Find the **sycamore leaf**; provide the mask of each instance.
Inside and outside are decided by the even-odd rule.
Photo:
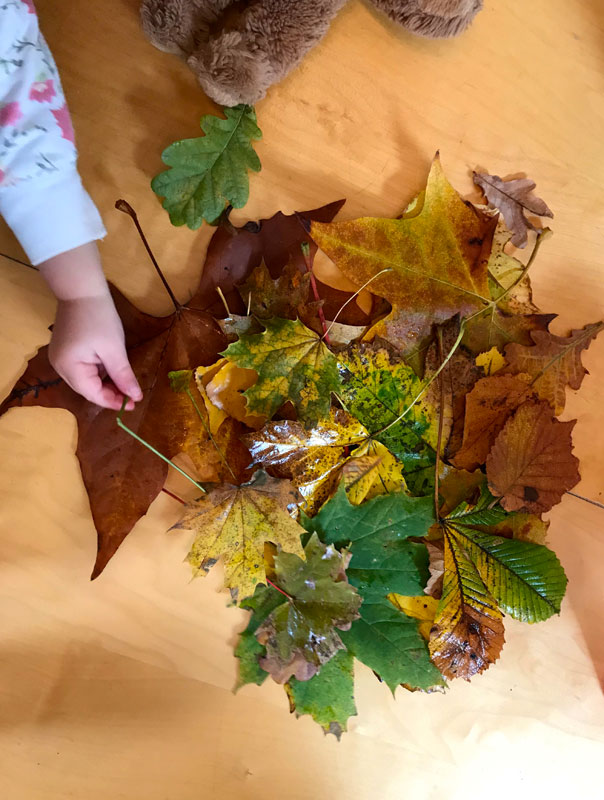
[[[260,431],[243,437],[255,463],[276,470],[280,476],[291,478],[304,500],[304,510],[310,515],[315,514],[333,492],[337,485],[343,464],[348,460],[348,449],[363,442],[367,437],[367,431],[358,421],[343,410],[332,410],[328,419],[307,430],[299,422],[291,421],[271,422]]]
[[[433,324],[442,322],[459,313],[464,316],[483,307],[489,300],[486,264],[496,220],[463,201],[446,179],[437,154],[433,162],[425,189],[411,209],[400,219],[365,218],[352,221],[326,224],[312,223],[311,233],[315,241],[346,276],[358,286],[374,278],[369,288],[371,292],[388,300],[392,305],[392,313],[378,324],[374,332],[391,342],[404,352],[414,348],[428,335]],[[383,270],[390,271],[375,278]]]
[[[502,616],[495,601],[484,585],[474,565],[454,536],[446,535],[445,540],[445,566],[442,595],[436,613],[429,643],[430,652],[434,663],[445,677],[450,679],[461,677],[467,680],[488,668],[499,656],[504,643],[504,633]]]
[[[567,385],[576,390],[580,388],[583,378],[587,372],[581,363],[581,354],[604,328],[604,321],[588,325],[582,329],[574,330],[566,337],[560,337],[544,331],[533,331],[531,335],[534,345],[529,347],[513,344],[506,348],[505,355],[509,365],[508,371],[514,373],[528,373],[532,381],[532,385],[540,397],[551,405],[556,415],[561,414],[565,406],[565,390]]]
[[[244,393],[248,401],[248,410],[253,413],[264,414],[270,419],[288,399],[293,403],[300,419],[310,426],[329,415],[331,392],[336,392],[340,386],[336,359],[316,333],[310,330],[299,321],[273,319],[263,321],[266,329],[263,333],[243,336],[237,342],[230,344],[224,354],[226,358],[241,367],[255,370],[258,374],[257,382]]]
[[[418,627],[419,632],[425,640],[429,640],[431,630],[438,605],[438,600],[425,594],[417,596],[404,596],[396,593],[388,594],[388,599],[398,610],[419,622]]]
[[[553,415],[547,403],[529,402],[524,403],[508,421],[497,437],[486,462],[486,466],[489,488],[494,495],[501,498],[501,505],[508,511],[524,510],[534,513],[547,511],[560,501],[564,493],[573,488],[580,479],[578,468],[578,460],[572,453],[571,433],[576,421],[560,422]]]
[[[261,169],[260,161],[252,146],[252,141],[260,139],[262,135],[256,123],[255,110],[249,106],[241,105],[224,109],[225,119],[210,115],[203,116],[200,125],[206,136],[175,142],[162,153],[162,159],[169,169],[161,173],[152,180],[152,189],[157,195],[164,198],[163,206],[169,213],[172,224],[178,226],[185,225],[194,230],[200,227],[204,220],[211,224],[215,224],[227,205],[241,209],[247,202],[249,194],[248,169],[257,172]]]
[[[309,531],[316,531],[325,542],[348,547],[351,557],[347,577],[362,595],[361,618],[352,624],[350,631],[341,635],[346,646],[355,656],[378,674],[393,691],[400,683],[412,688],[428,689],[442,682],[440,675],[431,663],[426,645],[419,633],[416,621],[398,613],[386,599],[389,593],[414,594],[421,592],[428,578],[426,546],[408,541],[411,536],[420,537],[426,533],[433,519],[432,498],[412,498],[400,493],[381,496],[357,506],[352,506],[342,485],[336,494],[312,520],[302,515],[302,523]]]
[[[196,531],[196,536],[187,560],[193,568],[194,575],[205,575],[221,556],[225,555],[225,584],[238,601],[252,595],[257,584],[266,582],[264,555],[264,542],[273,542],[288,552],[304,557],[300,536],[303,530],[289,515],[287,508],[296,503],[296,493],[290,483],[272,478],[262,471],[257,471],[248,484],[240,486],[222,485],[187,506],[182,519],[174,528]]]
[[[527,230],[537,230],[533,224],[526,218],[525,212],[540,216],[553,218],[553,214],[543,200],[531,194],[536,185],[532,180],[526,178],[522,179],[503,180],[498,176],[473,172],[474,181],[483,191],[489,203],[499,209],[503,216],[507,226],[513,233],[511,242],[514,246],[522,248],[527,244]]]
[[[511,414],[527,399],[534,396],[524,376],[497,375],[481,379],[467,395],[465,403],[465,421],[462,446],[451,462],[457,467],[471,472],[485,462],[495,440]]]
[[[273,588],[260,583],[251,597],[244,599],[241,603],[242,608],[248,609],[252,612],[246,628],[241,634],[235,649],[235,655],[239,660],[239,670],[238,679],[235,689],[236,690],[249,683],[261,685],[269,674],[259,665],[259,659],[266,654],[265,647],[258,642],[255,635],[256,631],[274,609],[281,605],[283,600],[283,595]]]
[[[347,553],[339,553],[331,546],[327,547],[313,534],[304,550],[305,560],[290,553],[280,552],[275,558],[275,577],[279,588],[289,596],[288,600],[277,607],[256,630],[257,640],[266,647],[266,654],[259,662],[261,667],[270,673],[276,682],[284,683],[293,675],[299,680],[308,680],[344,646],[336,629],[345,630],[357,618],[361,598],[354,588],[346,582]]]
[[[377,432],[391,423],[408,407],[423,388],[423,383],[409,366],[401,362],[393,363],[387,350],[383,347],[357,345],[338,355],[342,386],[339,395],[344,405],[370,432]],[[438,435],[438,408],[431,397],[424,396],[414,405],[406,416],[382,434],[376,433],[376,437],[403,465],[410,475],[435,464],[435,451]]]
[[[377,496],[406,489],[403,466],[380,442],[368,440],[354,451],[354,456],[345,462],[342,469],[342,475],[349,499],[352,504],[356,505]]]
[[[485,352],[478,355],[475,360],[476,365],[483,368],[486,376],[493,375],[505,366],[506,362],[503,356],[496,347],[492,347],[488,352]]]
[[[292,678],[285,687],[290,703],[290,711],[298,716],[309,714],[323,728],[324,732],[334,734],[338,740],[347,729],[348,718],[357,714],[354,698],[354,659],[346,650],[340,650],[326,663],[321,668],[319,672],[307,681],[302,681]]]

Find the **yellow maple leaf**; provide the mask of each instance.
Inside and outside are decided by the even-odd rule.
[[[489,351],[478,355],[475,360],[476,365],[483,368],[486,376],[493,375],[504,367],[506,362],[503,356],[497,348],[498,347],[492,347]]]

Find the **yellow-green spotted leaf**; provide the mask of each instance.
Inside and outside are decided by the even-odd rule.
[[[262,322],[266,329],[263,333],[243,336],[228,347],[224,354],[226,358],[242,367],[255,370],[258,374],[258,381],[245,392],[250,411],[263,414],[270,418],[288,400],[293,403],[300,419],[307,425],[312,425],[328,416],[332,392],[337,392],[340,384],[337,363],[334,356],[316,333],[305,326],[299,320],[273,319]]]
[[[187,558],[196,576],[205,575],[222,555],[225,559],[225,584],[238,601],[251,596],[258,584],[266,583],[264,552],[265,541],[281,546],[283,551],[305,558],[300,537],[304,531],[289,515],[287,507],[296,501],[297,494],[289,481],[273,479],[259,469],[250,482],[241,486],[222,485],[187,506],[182,519],[174,528],[196,531],[196,537]]]

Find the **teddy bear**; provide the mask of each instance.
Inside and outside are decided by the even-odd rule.
[[[269,87],[286,76],[327,32],[331,22],[347,0],[143,0],[141,8],[142,25],[146,36],[158,48],[185,58],[206,94],[220,105],[234,106],[242,103],[252,105],[265,96]],[[394,21],[418,35],[436,38],[456,36],[467,28],[482,7],[484,0],[369,0],[373,5]]]

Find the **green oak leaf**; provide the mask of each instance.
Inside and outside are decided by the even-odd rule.
[[[354,698],[354,658],[345,650],[340,650],[320,669],[319,673],[306,682],[292,678],[285,687],[290,703],[290,710],[298,716],[309,714],[322,727],[325,732],[334,734],[338,740],[347,729],[347,720],[357,714]]]
[[[291,553],[281,552],[275,557],[275,580],[280,589],[288,596],[287,600],[274,609],[256,631],[257,640],[266,647],[266,656],[260,660],[260,666],[269,672],[277,682],[284,683],[294,675],[297,679],[308,680],[339,650],[344,648],[338,631],[348,627],[357,617],[362,598],[346,579],[347,552],[340,553],[331,546],[326,547],[314,533],[305,547],[305,561]]]
[[[424,396],[415,404],[404,418],[383,433],[377,433],[395,420],[411,403],[423,388],[423,383],[410,366],[402,362],[392,363],[388,352],[385,348],[368,345],[357,345],[338,355],[338,360],[342,384],[339,396],[347,410],[352,414],[372,433],[376,433],[375,438],[389,449],[405,467],[405,478],[410,489],[415,495],[414,475],[420,476],[428,469],[433,471],[438,433],[438,411],[430,399]]]
[[[262,137],[253,107],[244,105],[224,109],[226,120],[209,114],[201,119],[201,127],[206,136],[178,141],[169,146],[162,154],[162,161],[171,168],[157,175],[152,182],[152,189],[159,196],[164,198],[163,206],[169,213],[172,224],[176,226],[186,225],[192,230],[198,229],[204,220],[214,225],[228,204],[238,209],[246,205],[249,195],[248,169],[258,173],[261,167],[260,161],[251,144]]]
[[[330,414],[331,393],[338,391],[340,384],[336,359],[317,334],[298,321],[275,318],[263,321],[266,330],[262,333],[241,336],[239,340],[229,345],[223,355],[238,366],[255,370],[258,374],[257,382],[244,392],[250,412],[264,414],[270,419],[288,399],[293,403],[300,419],[307,425],[313,425]]]

